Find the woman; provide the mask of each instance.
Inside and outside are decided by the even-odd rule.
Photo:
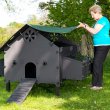
[[[93,38],[94,52],[93,67],[92,81],[92,85],[91,89],[96,90],[102,89],[103,73],[103,64],[109,50],[110,46],[110,38],[109,34],[110,24],[108,19],[102,15],[102,8],[98,5],[92,5],[94,6],[90,7],[89,11],[92,17],[96,22],[93,28],[84,23],[79,22],[78,28],[82,27],[83,28],[85,29],[93,35],[92,38]]]

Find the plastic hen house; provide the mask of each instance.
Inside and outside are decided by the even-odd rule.
[[[18,103],[23,101],[35,83],[40,83],[55,84],[56,86],[56,92],[58,96],[59,94],[59,89],[60,85],[63,80],[63,79],[80,80],[84,79],[90,72],[90,64],[91,66],[90,60],[82,60],[75,59],[76,56],[78,52],[78,46],[65,38],[62,35],[62,33],[67,33],[72,31],[73,27],[67,28],[61,28],[44,26],[28,25],[26,24],[9,39],[0,49],[0,51],[4,51],[4,60],[0,62],[2,63],[0,74],[4,76],[6,83],[6,87],[9,91],[10,87],[10,82],[12,82],[16,81],[20,82],[19,84],[12,95],[8,100],[8,102],[12,102],[13,101],[18,102]],[[22,93],[23,89],[25,92]],[[20,97],[21,94],[25,94],[23,95]],[[18,96],[15,94],[19,94]]]

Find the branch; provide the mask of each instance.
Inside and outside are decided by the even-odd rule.
[[[7,8],[9,11],[13,11],[14,13],[15,9],[13,7],[13,6],[10,0],[8,1],[9,0],[4,0],[7,6]]]

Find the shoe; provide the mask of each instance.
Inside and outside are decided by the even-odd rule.
[[[93,86],[90,88],[93,90],[101,90],[102,88],[103,87]]]

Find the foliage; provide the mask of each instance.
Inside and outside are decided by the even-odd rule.
[[[92,6],[95,2],[95,0],[59,0],[59,2],[55,2],[41,3],[40,5],[41,9],[44,9],[49,11],[48,18],[49,16],[49,21],[48,19],[47,24],[55,26],[66,27],[73,26],[77,26],[79,21],[89,24],[91,27],[94,23],[94,22],[90,15],[88,9],[89,11],[90,6]],[[87,32],[83,29],[77,29],[73,31],[73,32],[63,36],[67,37],[69,39],[73,40],[75,42],[79,42],[81,41],[81,37],[83,34],[87,34],[86,35],[88,39],[88,42],[91,43],[91,39],[89,33]],[[110,2],[110,0],[97,0],[100,2],[96,3],[102,6],[104,15],[108,16],[109,18],[110,16],[110,5],[108,5]]]
[[[85,0],[81,2],[79,1],[81,0],[59,0],[59,2],[55,3],[48,3],[47,8],[45,9],[49,10],[49,15],[48,13],[49,21],[48,19],[47,23],[54,26],[67,27],[73,26],[77,26],[79,21],[83,22],[87,22],[86,23],[91,25],[93,22],[93,20],[92,20],[88,11],[89,8],[92,4],[93,6],[94,0]],[[78,29],[76,30],[71,33],[67,35],[64,36],[69,36],[66,38],[73,39],[71,40],[76,41],[80,42],[81,35],[86,33],[87,35],[86,31],[85,31],[82,29]]]
[[[102,6],[103,10],[103,14],[109,18],[110,21],[110,0],[97,0],[99,1],[98,4]]]
[[[44,9],[49,11],[49,12],[48,16],[49,20],[47,20],[47,24],[49,25],[63,27],[77,26],[79,23],[77,22],[83,22],[88,24],[92,27],[93,26],[95,21],[91,18],[91,16],[89,12],[89,8],[97,2],[94,1],[96,0],[59,0],[59,2],[55,2],[43,3],[40,5],[41,9]],[[72,40],[72,41],[80,44],[81,46],[82,44],[83,35],[86,35],[88,48],[90,50],[89,55],[90,53],[92,57],[93,55],[93,48],[91,48],[92,46],[92,41],[91,36],[88,32],[83,29],[79,28],[81,29],[77,29],[72,32],[67,34],[63,34],[63,36],[67,38]],[[102,6],[104,15],[108,17],[109,19],[110,17],[110,0],[97,0],[98,2],[96,3],[100,5]]]
[[[1,4],[2,2],[6,4],[6,9],[10,12],[15,12],[15,8],[13,3],[12,0],[1,0]]]
[[[18,29],[19,29],[24,25],[19,23],[13,22],[11,23],[5,28],[0,27],[0,47],[11,37],[14,33],[18,31]]]
[[[8,26],[8,27],[13,28],[20,28],[24,25],[23,24],[15,22],[11,22]]]
[[[3,52],[0,52],[0,60],[4,58],[4,56]]]
[[[31,15],[31,17],[30,15],[27,21],[28,24],[34,24],[34,25],[39,23],[41,21],[37,20],[37,19],[35,15]]]
[[[5,28],[0,27],[0,47],[13,35],[25,24],[18,23],[16,22],[12,22]],[[40,24],[41,20],[37,20],[36,16],[34,15],[28,17],[30,18],[27,20],[28,25],[29,24],[35,24],[33,25],[37,24]]]

